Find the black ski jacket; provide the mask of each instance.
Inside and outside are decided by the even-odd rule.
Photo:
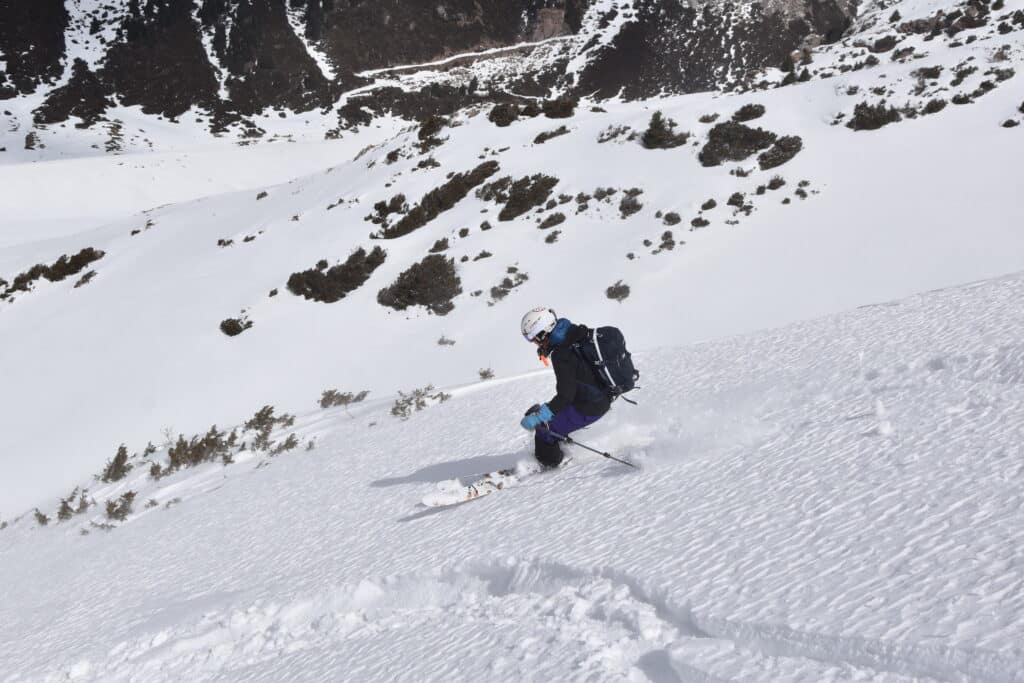
[[[556,378],[556,395],[547,404],[552,413],[556,414],[568,405],[572,405],[582,414],[592,416],[602,415],[609,410],[611,401],[592,369],[573,349],[573,345],[585,340],[590,332],[585,326],[571,325],[563,340],[558,345],[551,347],[549,356]]]

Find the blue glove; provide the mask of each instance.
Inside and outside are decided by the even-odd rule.
[[[546,404],[542,404],[536,411],[529,414],[521,420],[521,426],[527,430],[533,430],[543,423],[549,422],[555,416]]]

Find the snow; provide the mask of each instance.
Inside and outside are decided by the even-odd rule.
[[[161,502],[106,533],[77,520],[44,529],[21,521],[0,533],[0,618],[6,626],[0,647],[6,682],[60,680],[279,680],[297,675],[318,680],[468,680],[484,676],[520,680],[959,680],[1020,681],[1024,665],[1024,576],[1015,554],[1023,540],[1024,354],[1022,350],[1024,275],[1013,275],[722,341],[636,354],[644,381],[637,407],[621,404],[578,439],[640,462],[639,473],[576,449],[572,468],[454,508],[418,509],[415,502],[438,482],[522,460],[528,452],[528,436],[501,411],[480,411],[481,405],[523,406],[551,391],[550,371],[469,387],[403,422],[388,415],[388,401],[299,415],[295,431],[320,436],[315,450],[179,473],[172,492],[142,482],[139,496]],[[183,501],[164,510],[172,493]]]
[[[196,111],[169,123],[117,106],[130,154],[101,156],[105,130],[40,130],[46,149],[7,152],[0,175],[0,276],[6,278],[88,246],[105,251],[88,286],[42,280],[0,307],[0,558],[0,683],[47,681],[311,680],[1024,681],[1024,446],[1024,205],[1019,198],[1020,130],[999,127],[1021,105],[1017,74],[974,102],[870,132],[841,126],[861,100],[914,105],[976,89],[992,67],[1024,69],[1020,35],[990,36],[981,29],[974,44],[904,39],[927,56],[839,74],[840,60],[866,56],[853,45],[827,46],[815,51],[815,68],[835,75],[790,87],[739,94],[705,93],[640,102],[583,102],[572,119],[523,119],[498,129],[476,108],[455,115],[440,147],[421,154],[416,128],[391,117],[325,142],[334,112],[254,116],[273,144],[210,140]],[[641,465],[638,472],[577,448],[571,468],[535,477],[463,505],[427,509],[419,501],[482,473],[531,463],[531,437],[517,426],[524,408],[552,395],[552,378],[517,332],[521,314],[544,304],[575,321],[623,328],[642,374],[637,407],[621,404],[577,439]],[[553,210],[498,222],[498,206],[470,195],[419,230],[396,240],[370,240],[372,205],[402,192],[411,205],[448,178],[493,158],[513,179],[542,172],[559,178],[553,197],[618,188],[609,201],[565,202],[557,242],[535,226]],[[704,169],[696,159],[715,112],[721,121],[752,101],[768,111],[750,125],[803,138],[803,152],[779,168],[761,172],[753,160]],[[177,436],[234,428],[267,403],[296,417],[271,435],[277,445],[294,435],[299,447],[277,455],[253,450],[250,430],[232,457],[152,478]],[[447,316],[382,308],[375,295],[446,237],[464,289]],[[290,274],[380,244],[388,257],[363,286],[333,305],[303,300],[285,289]],[[610,126],[642,131],[656,109],[693,134],[690,145],[648,151],[626,135],[598,144]],[[449,395],[402,421],[390,413],[396,394],[431,384]],[[8,102],[4,141],[17,139],[43,92]],[[132,456],[129,476],[111,484],[94,478],[123,442]],[[364,402],[324,411],[314,406],[324,389],[372,392]],[[58,500],[84,491],[89,510],[58,523]],[[498,302],[488,296],[511,266],[529,278]],[[130,490],[138,494],[126,521],[108,520],[104,507]],[[217,325],[244,312],[254,328],[228,339]],[[908,20],[950,4],[915,0],[897,6]],[[634,186],[642,211],[623,219],[617,202]],[[943,77],[920,88],[915,69],[943,65]],[[481,73],[524,67],[504,55],[488,61]],[[970,60],[980,70],[953,87],[953,71]],[[632,291],[621,304],[603,295],[618,280]],[[754,206],[749,216],[725,204],[735,191]],[[570,132],[539,145],[533,139],[562,125]],[[396,77],[405,87],[430,78],[426,71]],[[787,180],[783,188],[756,194],[777,173]],[[683,222],[667,227],[655,212],[678,212]],[[869,43],[890,29],[883,24],[857,36]],[[654,253],[669,229],[675,248]],[[32,508],[53,518],[41,528]],[[688,229],[698,215],[711,225]]]

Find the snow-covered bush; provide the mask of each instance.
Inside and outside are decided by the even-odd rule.
[[[118,498],[106,501],[105,509],[106,517],[111,520],[122,521],[131,513],[133,502],[137,494],[133,491],[127,491]]]
[[[569,129],[564,125],[554,130],[543,132],[537,135],[534,140],[534,144],[542,144],[549,140],[569,133]]]
[[[370,391],[364,390],[357,393],[347,392],[342,393],[335,389],[328,389],[323,392],[319,402],[320,407],[324,409],[337,406],[342,406],[346,408],[351,404],[362,402],[368,395]]]
[[[542,111],[547,118],[567,118],[574,115],[578,100],[571,96],[565,95],[553,99],[545,100],[542,105]]]
[[[40,278],[44,278],[52,282],[61,281],[70,276],[77,274],[90,264],[100,259],[106,254],[102,251],[88,247],[71,256],[61,255],[52,265],[36,264],[28,270],[17,275],[9,285],[4,280],[1,286],[7,287],[0,292],[0,300],[6,299],[15,292],[25,292],[30,291],[34,282]]]
[[[538,229],[545,230],[565,222],[566,216],[561,212],[555,212],[545,217],[542,222],[538,224]]]
[[[220,330],[226,335],[231,337],[239,335],[244,331],[251,328],[253,325],[252,321],[243,318],[230,318],[222,320],[219,326]]]

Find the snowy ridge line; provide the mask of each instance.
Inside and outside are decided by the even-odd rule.
[[[572,40],[576,36],[558,36],[540,41],[532,42],[527,42],[475,52],[460,53],[440,60],[424,63],[409,65],[402,65],[358,72],[355,75],[362,77],[368,77],[389,72],[428,68],[443,65],[461,59],[499,55],[505,52],[512,52],[517,50],[541,46],[547,44]]]

